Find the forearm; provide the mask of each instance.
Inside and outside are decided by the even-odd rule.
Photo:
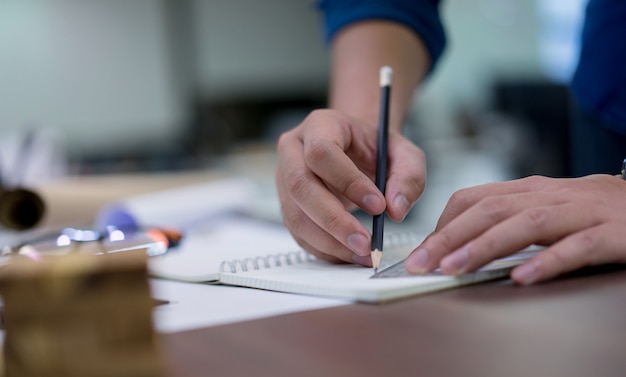
[[[394,77],[390,108],[390,127],[399,130],[409,109],[413,94],[427,72],[430,62],[427,50],[420,38],[411,30],[401,25],[386,21],[368,21],[358,23],[347,27],[336,35],[331,46],[332,57],[331,66],[330,107],[373,124],[377,123],[379,103],[378,79],[380,66],[388,65],[394,69]]]

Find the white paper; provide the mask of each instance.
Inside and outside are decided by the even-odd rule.
[[[301,249],[284,226],[232,214],[222,216],[186,232],[180,246],[176,249],[162,256],[154,257],[149,260],[149,270],[152,276],[192,282],[201,282],[217,280],[221,262],[294,251]]]
[[[151,284],[153,297],[171,302],[155,307],[153,314],[156,331],[168,333],[183,331],[267,317],[284,314],[351,304],[349,300],[329,299],[265,291],[252,289],[217,285],[199,284],[179,282],[160,279],[151,279]]]

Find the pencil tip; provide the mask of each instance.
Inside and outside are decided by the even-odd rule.
[[[377,249],[375,251],[374,249],[371,253],[372,264],[375,270],[376,270],[379,268],[382,258],[382,251],[381,251]]]

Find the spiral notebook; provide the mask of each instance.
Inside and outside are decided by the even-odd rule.
[[[298,294],[347,299],[362,302],[377,303],[500,278],[506,278],[513,267],[530,257],[536,251],[530,250],[496,261],[476,272],[457,277],[446,276],[436,272],[420,276],[409,275],[404,269],[403,260],[421,240],[422,236],[410,233],[388,234],[385,239],[384,255],[379,274],[374,278],[373,269],[351,264],[332,264],[315,258],[304,251],[298,251],[297,246],[283,227],[240,219],[231,224],[220,223],[213,226],[205,237],[196,237],[179,251],[151,260],[149,268],[153,276],[184,281],[222,284]]]
[[[268,256],[259,260],[230,261],[223,264],[223,269],[219,276],[220,283],[239,286],[298,294],[349,299],[360,302],[378,303],[426,293],[508,277],[512,268],[532,256],[537,250],[527,250],[509,257],[497,260],[475,272],[456,277],[444,275],[437,271],[426,275],[410,275],[404,268],[404,258],[392,263],[383,263],[378,274],[374,275],[372,269],[350,264],[332,264],[309,257],[285,254]],[[387,247],[397,255],[410,252],[415,245],[387,245]]]
[[[257,220],[244,215],[230,214],[220,216],[204,222],[200,225],[186,231],[179,247],[170,251],[164,255],[148,259],[148,267],[152,276],[181,281],[203,283],[219,283],[220,267],[224,261],[253,259],[270,255],[290,252],[300,249],[285,227],[275,223]]]

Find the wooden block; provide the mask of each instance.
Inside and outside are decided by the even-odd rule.
[[[164,372],[152,319],[152,309],[154,305],[147,278],[145,249],[136,251],[97,255],[79,253],[60,256],[49,256],[37,261],[23,257],[16,258],[0,270],[0,290],[4,303],[4,324],[6,334],[4,344],[4,368],[6,377],[90,376],[99,377],[149,377],[164,376]]]

